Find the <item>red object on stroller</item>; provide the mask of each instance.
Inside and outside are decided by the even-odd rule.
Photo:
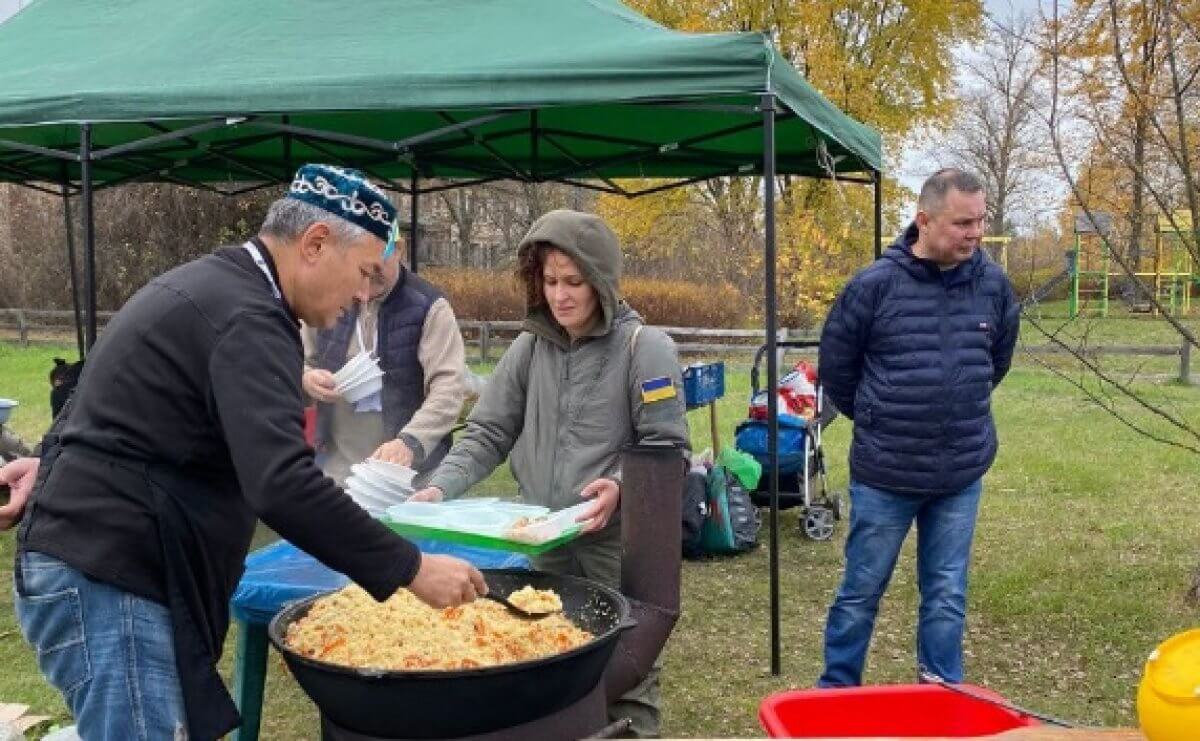
[[[800,360],[792,369],[779,380],[777,389],[778,399],[778,409],[780,414],[790,414],[811,421],[817,416],[817,369],[804,360]],[[750,419],[766,420],[768,412],[768,391],[764,390],[752,394],[748,415]]]

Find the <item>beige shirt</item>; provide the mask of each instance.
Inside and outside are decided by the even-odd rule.
[[[418,360],[423,369],[425,397],[424,403],[400,432],[401,436],[409,436],[419,442],[426,452],[432,450],[439,440],[447,435],[459,417],[464,399],[463,373],[465,361],[464,343],[451,306],[445,298],[439,298],[431,307],[426,317],[418,350]],[[341,486],[351,466],[366,459],[383,443],[391,439],[385,437],[382,412],[356,412],[352,403],[340,401],[334,405],[331,437],[323,462],[323,470]],[[363,343],[368,351],[376,347],[378,312],[387,295],[369,302],[360,310],[359,319]],[[305,371],[315,367],[317,329],[305,326],[302,333],[305,351]],[[351,335],[347,350],[347,360],[362,351],[356,333]]]

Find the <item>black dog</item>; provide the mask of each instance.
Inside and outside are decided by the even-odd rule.
[[[56,418],[75,388],[83,367],[83,360],[72,363],[68,363],[64,358],[53,358],[55,364],[49,374],[49,380],[52,387],[50,398],[52,417]]]

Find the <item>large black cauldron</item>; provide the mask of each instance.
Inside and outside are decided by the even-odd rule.
[[[283,640],[289,625],[304,616],[319,595],[286,606],[269,625],[269,639],[284,657],[293,676],[325,716],[337,726],[366,735],[388,738],[423,739],[458,738],[511,727],[554,713],[585,697],[599,683],[622,632],[634,625],[627,600],[615,590],[582,579],[523,570],[483,570],[490,590],[507,596],[528,583],[537,589],[553,589],[561,596],[566,617],[595,636],[591,642],[567,652],[537,660],[471,670],[443,671],[388,671],[348,668],[308,658],[289,650]]]

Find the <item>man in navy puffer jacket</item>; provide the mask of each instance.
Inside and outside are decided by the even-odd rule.
[[[901,545],[913,523],[917,523],[920,602],[917,650],[918,666],[951,682],[962,682],[962,640],[965,614],[968,564],[983,476],[996,456],[997,437],[990,409],[990,395],[1009,369],[1019,328],[1019,305],[1004,272],[979,249],[986,216],[985,193],[977,177],[950,168],[933,174],[921,188],[916,219],[881,258],[850,280],[828,315],[821,338],[819,367],[826,398],[854,422],[850,459],[851,520],[844,577],[828,616],[825,633],[825,669],[817,684],[829,687],[859,685],[879,603],[891,577]]]

